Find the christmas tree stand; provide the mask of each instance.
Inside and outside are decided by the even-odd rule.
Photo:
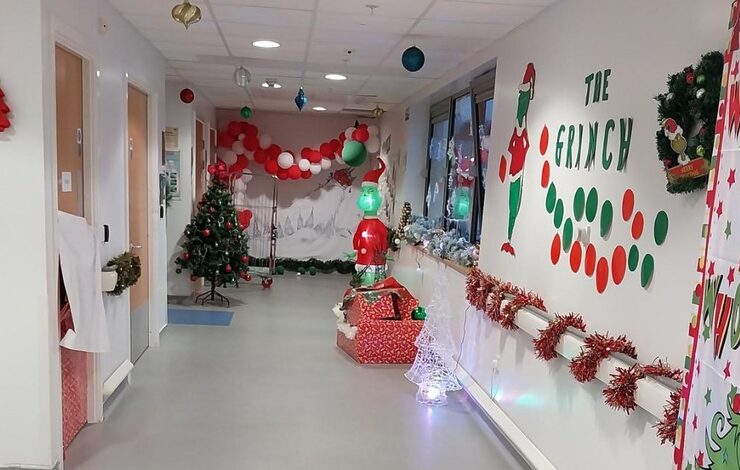
[[[197,296],[195,300],[196,303],[199,302],[203,305],[207,303],[214,303],[219,302],[222,306],[224,303],[228,306],[230,306],[230,302],[228,298],[223,295],[216,290],[216,284],[215,280],[211,280],[211,289]]]

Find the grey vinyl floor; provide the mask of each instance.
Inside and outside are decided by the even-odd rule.
[[[430,409],[415,403],[415,387],[404,379],[405,366],[366,367],[357,365],[335,347],[335,319],[331,310],[346,288],[347,278],[337,275],[302,277],[290,275],[278,278],[272,290],[262,291],[257,285],[228,290],[228,295],[241,301],[230,327],[170,325],[163,334],[161,348],[147,350],[136,366],[130,383],[107,410],[105,423],[86,427],[67,450],[66,470],[227,470],[236,469],[265,470],[299,469],[305,470],[458,469],[514,470],[522,468],[475,409],[464,391],[453,394],[448,407]]]

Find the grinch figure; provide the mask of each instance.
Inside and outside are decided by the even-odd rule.
[[[357,206],[363,213],[363,218],[358,225],[353,240],[353,247],[356,253],[356,270],[359,276],[360,284],[364,286],[371,285],[386,278],[386,255],[388,248],[388,231],[386,225],[377,217],[382,204],[382,197],[379,190],[379,180],[386,167],[382,159],[378,159],[381,167],[367,172],[363,179],[361,193],[357,201]]]
[[[514,129],[508,147],[510,157],[509,172],[509,197],[508,201],[509,211],[507,241],[502,245],[501,250],[515,257],[515,250],[511,243],[514,228],[521,204],[523,189],[523,176],[526,156],[530,146],[527,128],[527,117],[530,101],[534,99],[535,77],[535,69],[533,63],[529,63],[526,67],[522,82],[519,86],[518,95],[517,114]],[[502,155],[501,166],[501,179],[505,178],[506,170],[506,157]]]
[[[709,460],[708,465],[701,453],[696,462],[696,467],[707,470],[735,470],[740,469],[740,398],[737,387],[733,386],[727,398],[726,403],[729,421],[722,412],[716,413],[713,418],[710,429],[705,432],[706,456]]]

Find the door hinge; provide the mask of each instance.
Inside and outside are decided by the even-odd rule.
[[[78,149],[78,156],[81,157],[83,156],[83,133],[81,128],[77,128],[76,131],[76,142]]]
[[[132,160],[133,158],[134,145],[134,141],[133,138],[129,138],[129,159]]]

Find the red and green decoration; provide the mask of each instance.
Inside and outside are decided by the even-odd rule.
[[[722,88],[723,56],[719,51],[705,53],[696,66],[690,66],[677,73],[670,75],[667,82],[668,91],[657,96],[659,121],[661,128],[656,134],[658,157],[664,165],[667,178],[667,190],[671,193],[686,193],[706,189],[711,158],[713,154],[715,127],[720,94]]]
[[[225,178],[226,170],[225,165],[221,164],[216,166],[210,186],[199,203],[197,212],[185,229],[181,255],[175,260],[177,267],[176,273],[180,273],[184,270],[190,270],[192,281],[203,277],[210,285],[210,290],[196,298],[203,303],[217,300],[228,303],[228,299],[216,291],[216,287],[237,283],[240,277],[246,277],[249,261],[246,229],[250,221],[249,213],[237,214],[232,201],[232,196]]]
[[[6,104],[4,91],[0,87],[0,133],[6,131],[11,125],[8,115],[10,112],[10,107]]]

